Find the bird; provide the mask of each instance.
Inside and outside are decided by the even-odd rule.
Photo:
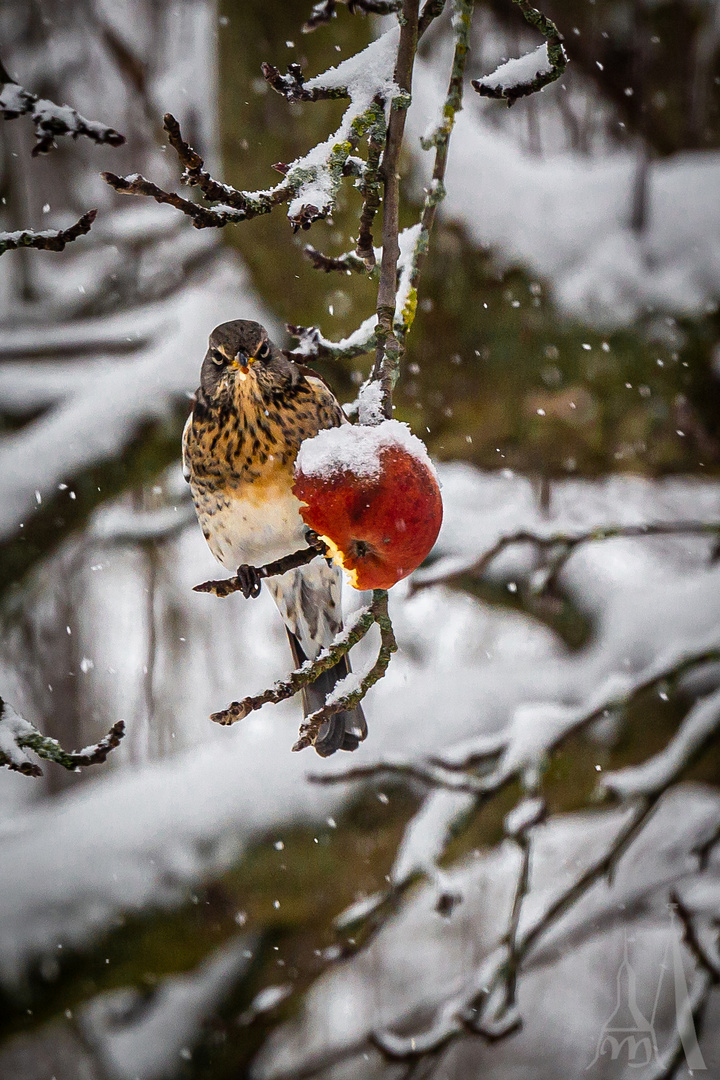
[[[322,431],[348,422],[332,390],[317,373],[291,360],[270,340],[267,330],[258,322],[240,319],[219,324],[210,335],[193,407],[185,425],[182,442],[183,473],[189,484],[200,527],[215,558],[240,578],[245,596],[257,596],[261,585],[255,568],[307,547],[308,533],[300,512],[302,506],[292,491],[294,465],[301,443]],[[265,581],[284,621],[296,668],[315,657],[330,644],[342,628],[342,570],[322,557]],[[340,750],[354,751],[367,734],[367,725],[360,705],[353,709],[334,714],[321,726],[314,746],[323,758]],[[320,708],[337,683],[350,673],[347,655],[301,691],[304,717]]]

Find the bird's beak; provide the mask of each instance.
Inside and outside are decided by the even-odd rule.
[[[245,376],[248,373],[250,364],[254,362],[254,357],[248,357],[246,353],[238,352],[235,356],[231,366],[235,369],[239,369]]]

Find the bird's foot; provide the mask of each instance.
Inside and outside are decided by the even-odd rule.
[[[310,548],[317,550],[320,554],[325,555],[327,549],[325,544],[318,534],[313,530],[308,527],[305,527],[304,532],[306,542]]]
[[[236,576],[242,592],[245,598],[255,598],[260,594],[262,581],[258,569],[254,566],[247,564],[243,564],[237,568]]]

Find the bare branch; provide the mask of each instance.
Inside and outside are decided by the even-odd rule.
[[[665,522],[661,521],[634,525],[603,526],[576,534],[554,533],[543,535],[523,530],[498,538],[496,543],[471,564],[447,574],[433,575],[432,571],[422,575],[412,586],[416,591],[432,584],[453,582],[467,574],[482,575],[499,555],[509,547],[521,544],[531,544],[540,551],[558,550],[548,574],[542,585],[546,590],[555,580],[575,550],[585,544],[620,538],[634,538],[683,535],[710,536],[720,536],[720,522],[683,521]]]
[[[9,76],[4,66],[0,62],[0,112],[5,119],[13,119],[30,113],[35,127],[36,144],[32,151],[32,156],[47,153],[57,146],[56,138],[67,135],[72,137],[85,136],[97,144],[108,144],[115,147],[125,143],[125,137],[113,129],[97,121],[87,120],[68,105],[59,105],[47,99],[42,99],[24,88]]]
[[[6,233],[0,233],[0,256],[9,250],[25,247],[30,247],[43,250],[62,251],[66,245],[89,232],[97,214],[97,209],[92,209],[84,214],[74,225],[64,230],[45,230],[38,232],[28,230]]]
[[[319,540],[317,545],[302,549],[287,556],[258,568],[251,568],[255,577],[259,580],[282,574],[306,564],[324,553],[325,547]],[[246,592],[246,574],[225,579],[209,580],[193,587],[193,592],[210,593],[218,597],[224,598],[238,591]]]
[[[123,178],[105,170],[101,175],[103,179],[120,194],[148,196],[159,203],[171,205],[192,219],[193,224],[196,228],[223,227],[231,220],[243,220],[242,213],[234,210],[228,213],[223,213],[189,201],[173,192],[168,192],[138,174],[132,174]]]

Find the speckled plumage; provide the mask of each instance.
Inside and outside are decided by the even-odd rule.
[[[292,492],[293,467],[301,442],[324,428],[337,426],[345,420],[336,398],[320,378],[288,360],[258,323],[239,320],[217,326],[211,335],[194,407],[183,432],[183,468],[190,485],[200,525],[214,556],[231,572],[244,564],[259,566],[305,547],[305,527],[299,512],[301,506]],[[341,572],[321,559],[266,582],[286,625],[295,662],[311,659],[331,641],[343,624],[340,603]],[[354,749],[367,731],[361,709],[335,716],[321,731],[316,747],[323,756],[339,748]],[[349,672],[347,662],[339,664],[304,692],[303,703],[306,714],[318,708],[337,681]]]

